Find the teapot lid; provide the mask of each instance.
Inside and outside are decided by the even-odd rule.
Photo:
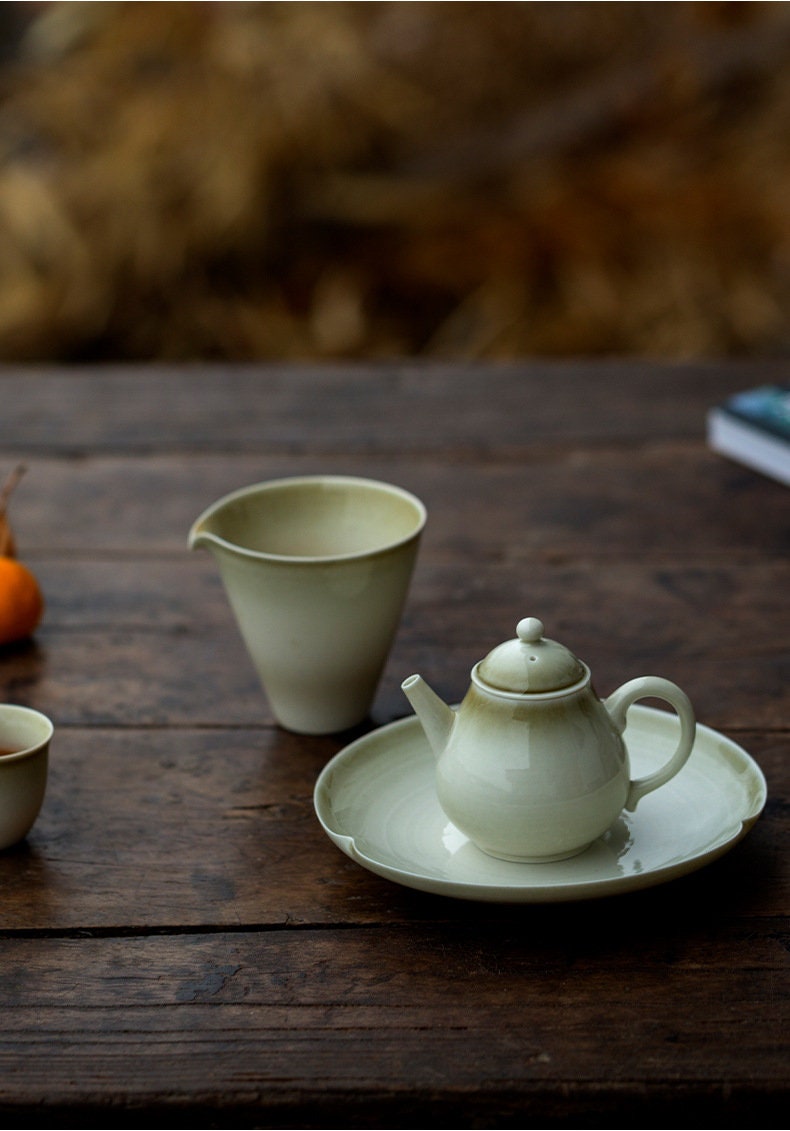
[[[517,638],[505,642],[492,650],[476,667],[478,677],[493,690],[521,694],[553,692],[567,688],[580,681],[587,673],[586,666],[563,645],[543,637],[544,626],[538,618],[529,617],[521,620],[517,626]]]

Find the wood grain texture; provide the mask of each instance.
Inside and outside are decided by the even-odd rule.
[[[459,700],[468,685],[471,666],[502,640],[514,635],[518,618],[540,612],[548,635],[562,639],[591,666],[601,695],[637,674],[662,674],[682,684],[695,701],[701,719],[718,728],[782,727],[790,714],[790,669],[783,638],[754,628],[757,620],[769,628],[785,618],[787,567],[784,561],[758,558],[678,560],[591,559],[491,562],[469,571],[465,554],[457,564],[419,563],[405,614],[374,703],[373,718],[378,724],[411,712],[399,685],[412,671],[420,671],[447,699]],[[211,559],[203,554],[180,560],[131,558],[119,561],[36,558],[35,565],[47,598],[46,618],[34,641],[6,650],[0,658],[0,695],[51,713],[59,725],[268,725],[272,717],[240,638]]]
[[[28,840],[0,855],[0,1009],[0,1110],[12,1126],[75,1126],[102,1119],[118,1126],[180,1117],[193,1126],[402,1126],[411,1119],[457,1126],[595,1126],[607,1121],[760,1121],[787,1097],[788,769],[790,710],[788,587],[790,532],[787,490],[706,450],[704,412],[730,391],[774,376],[772,365],[597,364],[488,367],[133,367],[0,370],[0,463],[28,465],[11,511],[20,552],[40,577],[48,608],[35,640],[0,651],[0,698],[43,709],[56,723],[46,804]],[[448,701],[461,698],[473,663],[511,633],[522,615],[535,615],[591,665],[601,695],[635,674],[664,674],[687,689],[702,721],[729,734],[756,758],[769,784],[767,811],[743,843],[712,866],[666,886],[592,903],[519,907],[465,903],[401,888],[359,868],[326,840],[312,809],[312,787],[322,766],[354,735],[410,713],[399,682],[419,670]],[[215,497],[250,481],[321,470],[397,481],[423,497],[431,513],[406,610],[370,718],[354,733],[307,740],[276,728],[234,625],[212,558],[185,548],[190,523]]]
[[[128,451],[178,453],[212,452],[362,454],[389,451],[401,459],[419,450],[451,449],[495,452],[522,451],[529,443],[591,438],[613,440],[697,438],[706,409],[717,400],[745,384],[783,376],[783,362],[665,364],[630,360],[585,362],[582,378],[576,362],[556,361],[482,366],[416,362],[312,366],[254,365],[103,365],[99,383],[90,367],[0,366],[0,393],[4,409],[0,425],[0,449],[66,454]]]
[[[334,738],[307,740],[269,728],[62,728],[53,749],[50,784],[42,814],[25,842],[0,855],[0,887],[5,895],[2,928],[29,932],[139,931],[255,927],[271,929],[309,925],[408,923],[413,913],[455,921],[559,914],[475,908],[414,893],[364,872],[325,839],[313,812],[312,789],[320,768],[342,743]],[[711,868],[642,898],[643,911],[666,900],[684,915],[672,930],[686,931],[688,914],[696,921],[704,904],[707,919],[722,921],[733,915],[757,916],[768,898],[781,907],[790,895],[782,857],[789,847],[780,802],[772,800],[765,815],[742,845]],[[737,737],[762,764],[772,791],[781,780],[787,739],[752,731]],[[606,915],[630,917],[632,900],[609,900]],[[583,913],[594,919],[603,913],[595,909]]]

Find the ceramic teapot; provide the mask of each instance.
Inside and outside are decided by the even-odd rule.
[[[590,668],[564,646],[543,636],[543,623],[534,617],[519,621],[516,638],[498,646],[472,668],[470,686],[457,712],[446,705],[417,674],[401,683],[437,759],[436,785],[439,802],[447,818],[484,852],[501,859],[533,863],[563,859],[580,853],[612,825],[623,810],[633,811],[644,796],[669,781],[684,765],[692,750],[696,729],[694,710],[686,694],[670,680],[644,675],[625,683],[602,702],[592,690]],[[669,702],[679,717],[679,741],[673,754],[662,767],[644,777],[632,781],[628,753],[622,737],[629,706],[645,696]]]

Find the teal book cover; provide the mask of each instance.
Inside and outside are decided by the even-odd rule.
[[[790,383],[764,385],[737,393],[710,411],[708,418],[708,441],[711,448],[718,453],[741,463],[786,485],[790,485]]]

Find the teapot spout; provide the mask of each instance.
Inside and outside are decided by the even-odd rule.
[[[412,675],[402,682],[401,688],[409,700],[423,728],[434,755],[438,758],[445,749],[456,718],[455,712],[445,704],[420,675]]]

